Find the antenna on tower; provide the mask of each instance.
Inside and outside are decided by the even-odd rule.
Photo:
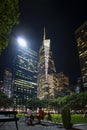
[[[46,31],[44,26],[44,31],[43,40],[47,39],[46,38]]]

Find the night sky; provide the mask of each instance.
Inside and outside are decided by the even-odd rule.
[[[87,12],[86,1],[82,0],[36,0],[19,0],[20,2],[20,7],[19,7],[21,15],[20,16],[20,24],[14,27],[12,31],[11,43],[13,42],[12,38],[19,36],[23,36],[26,40],[30,48],[35,50],[38,52],[39,49],[42,43],[43,37],[43,35],[44,25],[46,29],[46,37],[47,39],[51,39],[51,46],[53,54],[53,56],[57,73],[62,72],[64,72],[68,77],[69,75],[70,83],[72,84],[76,83],[77,78],[81,76],[80,72],[79,61],[76,43],[75,34],[75,30],[82,24],[87,20]],[[2,66],[6,67],[7,63],[10,64],[10,61],[6,58],[7,59],[3,61],[2,58],[5,51],[4,51],[0,57],[0,71],[3,71]]]

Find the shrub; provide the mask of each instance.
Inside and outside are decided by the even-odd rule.
[[[62,119],[64,127],[64,128],[68,129],[72,128],[71,120],[71,116],[70,111],[68,107],[64,107],[62,110],[61,115],[62,113]]]

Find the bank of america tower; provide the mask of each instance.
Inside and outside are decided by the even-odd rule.
[[[37,77],[38,81],[37,79],[38,84],[37,93],[37,97],[40,99],[50,98],[54,98],[55,93],[54,95],[55,85],[54,76],[56,72],[56,71],[52,55],[52,53],[50,45],[50,39],[46,39],[45,27],[44,29],[44,34],[42,44],[39,51],[39,55],[38,70],[38,79]]]

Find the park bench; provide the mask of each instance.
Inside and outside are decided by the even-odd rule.
[[[0,122],[10,122],[15,121],[16,126],[17,130],[18,130],[18,123],[16,122],[20,119],[16,116],[17,112],[18,111],[0,111]]]

